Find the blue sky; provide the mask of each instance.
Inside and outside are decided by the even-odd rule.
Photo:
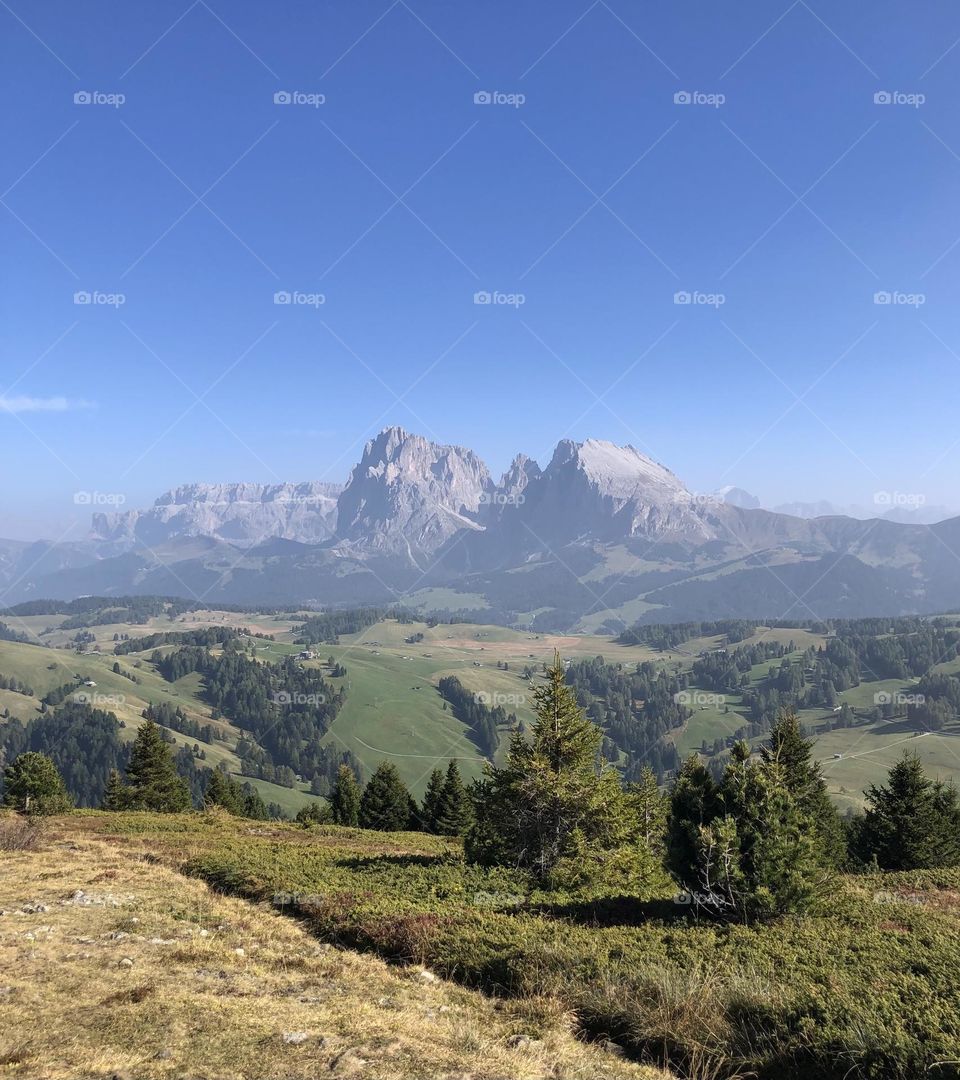
[[[960,11],[952,4],[631,4],[618,0],[467,4],[420,0],[295,3],[4,3],[0,7],[3,94],[0,329],[0,442],[4,536],[57,535],[77,518],[74,491],[120,494],[128,507],[145,504],[166,487],[193,480],[344,479],[367,437],[388,423],[475,448],[498,473],[519,450],[544,460],[561,436],[630,442],[669,465],[697,492],[736,482],[772,503],[796,498],[868,503],[877,490],[905,492],[960,508],[956,407],[960,385],[960,199]],[[524,302],[476,304],[478,291]],[[278,291],[309,302],[275,304]]]

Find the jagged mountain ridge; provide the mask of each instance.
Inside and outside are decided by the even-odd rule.
[[[615,626],[626,621],[748,616],[781,618],[786,610],[818,615],[895,614],[960,607],[960,518],[932,526],[834,516],[807,519],[693,494],[673,472],[634,448],[597,440],[561,440],[546,467],[519,454],[497,483],[473,450],[435,443],[399,428],[387,428],[367,443],[346,484],[190,484],[165,493],[147,510],[95,515],[92,540],[67,552],[45,549],[36,571],[27,562],[25,547],[0,542],[0,582],[8,588],[8,602],[42,596],[135,593],[195,596],[236,603],[325,605],[397,601],[436,605],[430,590],[443,589],[442,607],[484,612],[484,618],[555,628]]]

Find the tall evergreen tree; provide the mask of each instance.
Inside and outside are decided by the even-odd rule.
[[[463,783],[456,760],[450,760],[441,789],[433,831],[442,835],[453,836],[465,836],[471,826],[473,818],[473,810],[471,802]]]
[[[434,834],[438,833],[438,822],[444,786],[444,777],[441,769],[437,768],[432,771],[428,782],[419,816],[423,831]]]
[[[333,821],[337,824],[345,826],[356,827],[359,823],[359,813],[361,797],[361,791],[355,774],[349,765],[343,764],[339,767],[336,781],[330,799],[330,805]]]
[[[837,867],[843,863],[846,853],[844,830],[840,816],[830,799],[819,764],[812,757],[813,742],[804,737],[798,717],[793,709],[786,709],[780,713],[771,731],[769,741],[760,751],[763,762],[779,764],[786,785],[801,812],[807,815],[815,824],[819,838],[818,850],[825,865]]]
[[[655,773],[649,766],[643,766],[638,781],[628,789],[629,798],[637,817],[640,838],[649,850],[659,858],[663,858],[665,851],[666,827],[669,808],[669,798],[659,790]]]
[[[52,760],[44,754],[36,752],[25,752],[16,757],[12,763],[5,768],[3,805],[31,815],[49,815],[66,813],[73,805],[60,774]]]
[[[165,812],[181,812],[192,808],[188,784],[177,773],[171,753],[163,739],[159,727],[151,720],[146,720],[139,728],[127,772],[127,780],[131,789],[131,808]]]
[[[546,683],[534,689],[535,718],[529,743],[518,730],[512,734],[507,761],[502,768],[486,765],[484,779],[473,789],[477,820],[465,844],[468,856],[472,861],[528,868],[543,884],[581,887],[601,880],[625,884],[637,883],[649,874],[653,861],[638,842],[635,822],[615,769],[601,760],[602,731],[583,716],[572,688],[566,684],[564,664],[558,654],[546,672]]]
[[[821,898],[829,881],[818,852],[819,838],[815,822],[802,811],[787,785],[783,769],[775,760],[752,760],[747,743],[736,744],[718,791],[722,811],[699,829],[695,865],[686,867],[687,876],[679,881],[692,894],[698,909],[746,923],[809,910]],[[677,834],[683,846],[687,837],[683,832]]]
[[[218,806],[235,815],[242,816],[244,808],[244,794],[239,783],[233,780],[220,769],[210,770],[203,797],[204,807]]]
[[[360,801],[358,819],[362,828],[386,831],[402,831],[411,827],[411,808],[412,798],[395,765],[390,762],[382,762],[368,781]]]
[[[129,808],[130,800],[130,791],[124,784],[119,770],[111,768],[105,789],[101,808],[108,811],[121,811]]]
[[[697,754],[691,754],[683,764],[670,794],[670,805],[667,826],[667,867],[682,885],[697,881],[699,872],[701,830],[716,819],[722,808],[718,786]]]
[[[926,776],[918,754],[908,753],[890,769],[886,785],[870,787],[866,793],[868,807],[862,829],[863,842],[869,855],[874,856],[882,869],[907,870],[953,865],[960,861],[960,811],[955,790],[950,786],[936,783]]]

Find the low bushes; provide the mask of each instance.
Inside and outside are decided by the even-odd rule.
[[[522,873],[465,866],[451,843],[437,838],[322,828],[306,833],[274,827],[266,837],[230,822],[201,828],[189,841],[191,872],[224,889],[280,904],[308,920],[318,936],[400,960],[422,962],[450,978],[500,994],[558,1000],[593,1035],[614,1037],[642,1059],[668,1065],[683,1077],[730,1077],[752,1073],[761,1077],[951,1078],[960,1075],[960,939],[955,908],[942,902],[960,880],[960,872],[847,877],[824,913],[749,927],[695,922],[689,910],[662,895],[591,900],[536,892]]]

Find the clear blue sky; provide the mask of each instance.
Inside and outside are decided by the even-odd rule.
[[[75,516],[75,490],[122,493],[129,507],[147,503],[164,488],[192,480],[345,478],[365,439],[388,422],[476,449],[498,473],[520,449],[543,460],[560,436],[633,442],[670,466],[698,492],[736,482],[771,502],[797,497],[866,502],[877,489],[923,493],[928,501],[960,506],[956,410],[960,380],[960,129],[960,14],[954,3],[657,3],[343,0],[309,3],[72,3],[0,3],[3,98],[0,327],[1,535],[54,534]],[[473,303],[476,291],[523,294],[523,305]],[[324,295],[323,305],[273,303],[277,291]],[[923,295],[924,304],[874,304],[876,291]],[[124,295],[123,305],[73,303],[75,292]],[[325,96],[323,105],[273,103],[278,91]],[[674,303],[675,292],[724,295],[723,305]],[[875,104],[880,91],[926,96],[922,104]],[[482,91],[525,96],[523,104],[475,104]],[[725,96],[723,105],[674,103],[683,92]],[[73,102],[83,92],[125,96],[123,105]]]

